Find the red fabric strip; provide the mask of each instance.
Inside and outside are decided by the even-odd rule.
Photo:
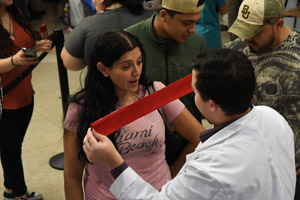
[[[191,86],[192,74],[191,74],[177,81],[170,84],[162,89],[148,95],[143,98],[108,115],[92,123],[91,122],[91,127],[99,133],[107,136],[120,128],[133,121],[159,108],[172,101],[182,97],[192,92],[193,91]]]

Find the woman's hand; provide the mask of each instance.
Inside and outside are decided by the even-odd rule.
[[[37,51],[50,52],[52,43],[52,41],[47,39],[42,39],[44,40],[37,41],[35,45],[35,50]]]
[[[200,133],[205,130],[204,128],[187,109],[188,108],[184,108],[182,112],[171,122],[171,124],[180,135],[185,138],[188,142],[188,143],[183,150],[175,162],[170,167],[172,178],[174,178],[180,170],[183,165],[185,164],[186,160],[186,155],[193,152],[199,143],[200,141]]]
[[[104,163],[108,166],[109,170],[111,170],[117,167],[123,163],[124,161],[118,152],[115,148],[113,144],[108,137],[105,136],[97,133],[89,127],[87,134],[84,139],[83,144],[83,148],[89,161],[95,163]]]
[[[12,59],[12,63],[16,66],[21,65],[33,65],[37,63],[38,62],[36,58],[32,57],[25,57],[25,55],[23,51],[21,50],[19,51],[14,55],[13,55]]]

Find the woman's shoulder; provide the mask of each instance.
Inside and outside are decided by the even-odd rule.
[[[79,114],[82,108],[83,107],[79,104],[74,102],[71,102],[68,107],[68,112],[67,110],[66,116],[64,122],[64,127],[72,132],[76,133],[76,130],[78,126]]]
[[[158,81],[153,81],[153,86],[155,90],[156,91],[161,89],[165,87],[166,87],[162,82]]]
[[[68,107],[68,109],[67,113],[72,113],[73,114],[78,113],[78,110],[79,112],[82,108],[82,104],[81,106],[80,104],[75,102],[71,102]]]

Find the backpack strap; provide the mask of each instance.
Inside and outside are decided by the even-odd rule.
[[[158,110],[158,111],[160,114],[163,120],[166,127],[169,132],[170,133],[174,132],[173,131],[171,126],[167,119],[167,118],[164,111],[162,107],[161,106]],[[154,92],[155,92],[154,85],[153,86],[153,81],[151,81],[147,89],[148,93],[150,94]]]

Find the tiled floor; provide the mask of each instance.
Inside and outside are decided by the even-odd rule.
[[[23,159],[24,169],[27,186],[30,191],[42,192],[45,200],[64,200],[63,174],[63,171],[57,170],[50,167],[49,163],[49,159],[53,156],[63,151],[63,143],[62,139],[63,133],[62,125],[63,121],[61,98],[58,72],[57,68],[56,53],[54,48],[37,67],[33,72],[33,76],[32,80],[34,88],[36,92],[35,97],[35,103],[34,112],[23,145]],[[47,24],[50,34],[54,28],[63,27],[62,21],[58,18],[62,16],[62,8],[60,3],[46,3],[41,0],[31,0],[34,7],[39,10],[45,10],[47,13],[41,20],[33,20],[32,24],[35,30],[39,30],[39,25],[43,23]],[[68,71],[68,77],[69,81],[70,93],[74,93],[80,86],[79,80],[80,72],[76,72]],[[224,32],[222,33],[223,43],[228,42],[228,34]],[[2,185],[3,179],[2,170],[0,170],[0,182]],[[3,187],[0,185],[0,196],[3,192]]]

